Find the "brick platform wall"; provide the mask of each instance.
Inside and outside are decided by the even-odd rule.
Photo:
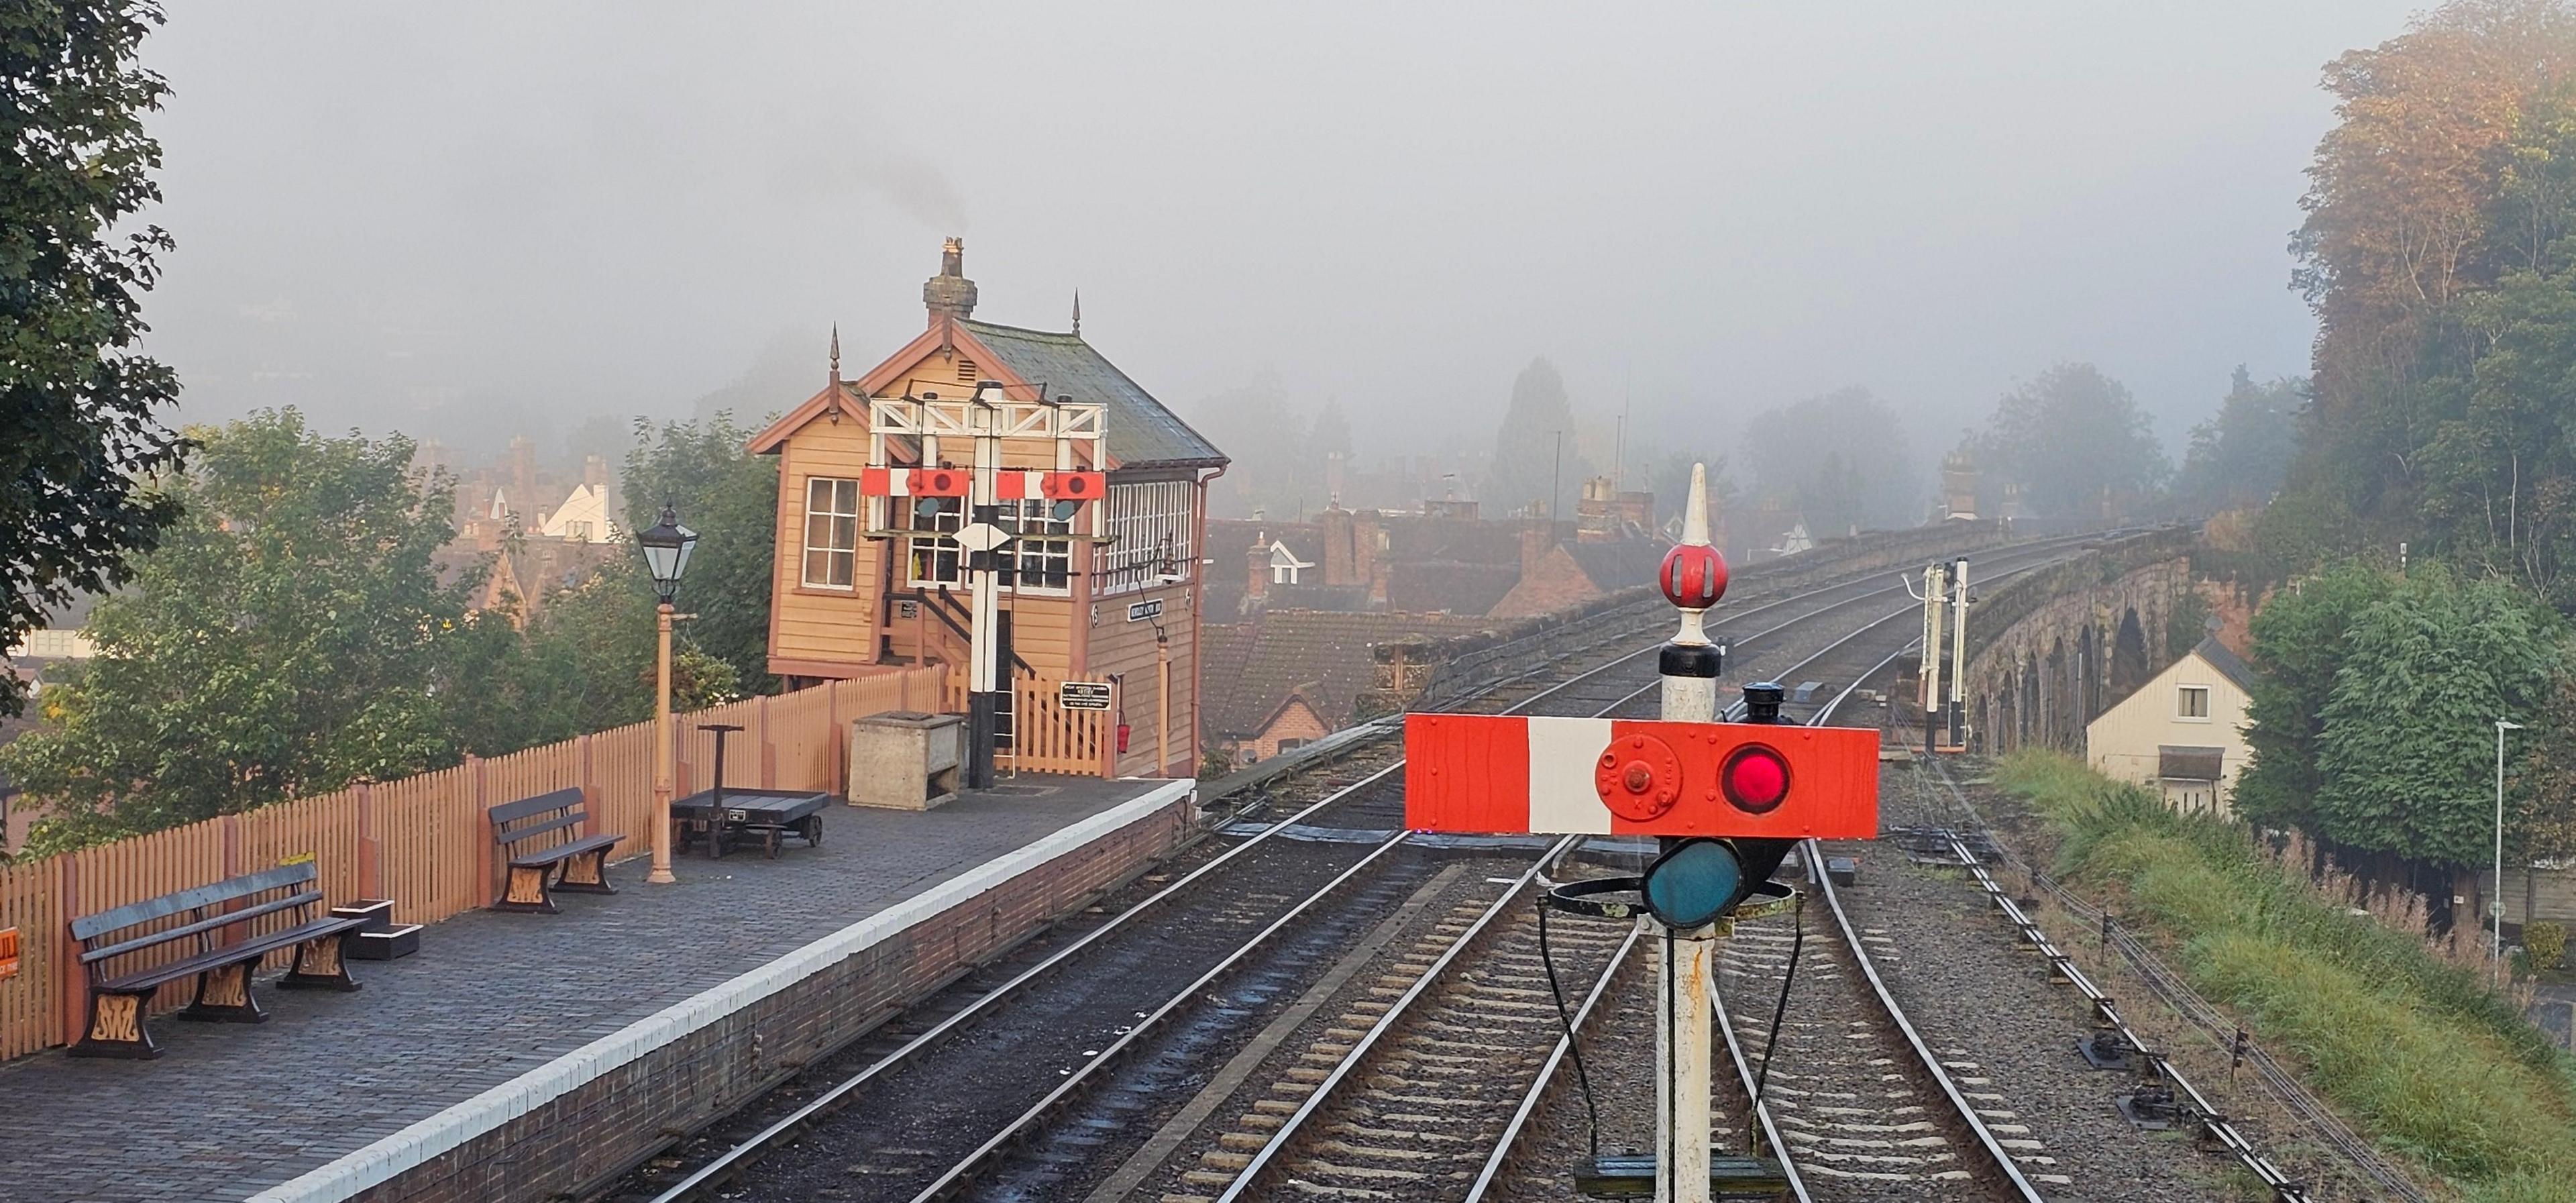
[[[371,1203],[462,1203],[566,1196],[620,1175],[678,1136],[727,1113],[834,1046],[859,1037],[966,968],[995,956],[1176,848],[1196,813],[1191,797],[1184,795],[1153,814],[1050,859],[972,898],[867,946],[830,966],[623,1065],[356,1196]]]

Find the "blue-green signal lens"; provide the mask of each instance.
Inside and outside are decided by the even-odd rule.
[[[1649,911],[1668,927],[1683,931],[1711,924],[1736,898],[1742,883],[1742,868],[1733,849],[1719,840],[1694,839],[1672,848],[1651,865],[1644,876],[1643,892]]]

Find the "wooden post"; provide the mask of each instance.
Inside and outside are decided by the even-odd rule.
[[[52,969],[58,1006],[58,1043],[67,1045],[78,1041],[86,1027],[86,975],[79,958],[80,943],[67,934],[70,921],[83,913],[80,906],[79,869],[84,853],[59,857],[58,902],[53,946],[55,950]]]
[[[469,753],[465,759],[465,767],[471,778],[471,794],[473,804],[468,825],[477,854],[474,859],[476,867],[476,907],[485,904],[495,897],[495,863],[501,851],[488,834],[488,807],[486,761]]]
[[[776,788],[776,748],[772,726],[772,695],[760,695],[756,708],[760,733],[758,781],[763,789]]]
[[[357,892],[360,898],[379,898],[381,869],[379,864],[381,853],[375,834],[373,789],[371,783],[361,782],[357,788],[356,809],[357,853]]]
[[[1171,708],[1169,694],[1171,680],[1169,639],[1158,627],[1156,643],[1158,666],[1158,721],[1157,725],[1158,761],[1156,776],[1170,777],[1170,726]]]

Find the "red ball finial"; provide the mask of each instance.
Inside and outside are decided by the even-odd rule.
[[[1664,557],[1659,573],[1659,584],[1665,596],[1676,607],[1687,610],[1704,610],[1713,606],[1724,594],[1728,581],[1728,570],[1722,555],[1713,547],[1706,544],[1683,544],[1675,547]]]

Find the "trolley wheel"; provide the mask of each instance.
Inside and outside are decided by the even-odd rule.
[[[801,822],[802,836],[810,847],[819,847],[822,835],[823,824],[819,815],[805,817]]]

